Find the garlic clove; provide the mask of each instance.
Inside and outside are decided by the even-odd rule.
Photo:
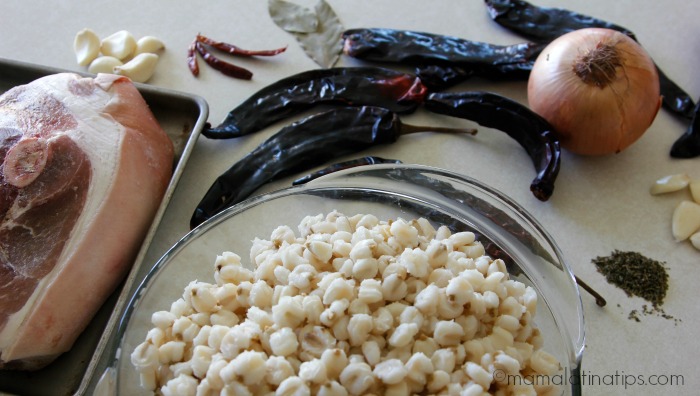
[[[75,37],[73,45],[78,64],[81,66],[86,66],[92,62],[99,55],[101,43],[99,38],[92,29],[85,28],[78,32]]]
[[[675,240],[679,242],[687,239],[700,229],[700,204],[685,200],[678,204],[673,213],[672,220],[672,233]]]
[[[93,74],[104,73],[113,74],[115,67],[123,65],[122,61],[114,57],[110,56],[100,56],[91,62],[88,68],[88,72]]]
[[[689,237],[689,239],[693,247],[694,247],[698,250],[700,250],[700,232],[697,232],[695,233]]]
[[[114,67],[114,73],[128,77],[135,82],[145,82],[152,76],[155,71],[158,59],[159,59],[158,55],[150,53],[143,53],[137,55],[132,59],[123,65]]]
[[[653,195],[657,195],[672,192],[678,191],[685,188],[689,185],[690,181],[690,177],[686,174],[675,174],[667,176],[658,179],[651,187],[649,192]]]
[[[693,199],[696,203],[700,204],[700,179],[698,179],[690,181],[689,186],[690,192]]]
[[[153,36],[144,36],[138,40],[135,52],[136,54],[147,53],[156,53],[156,52],[164,49],[165,45],[163,41]]]
[[[105,38],[101,42],[101,52],[105,55],[114,57],[123,61],[133,55],[136,49],[136,41],[132,34],[125,30],[121,30]]]

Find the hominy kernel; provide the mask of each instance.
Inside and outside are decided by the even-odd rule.
[[[378,260],[374,258],[364,258],[355,260],[352,270],[352,276],[359,281],[370,279],[374,278],[378,272],[379,267]]]
[[[381,356],[381,349],[379,345],[376,341],[367,341],[361,345],[361,349],[366,362],[372,366],[374,366],[379,363]]]
[[[296,376],[292,376],[285,379],[279,386],[275,392],[275,395],[280,396],[310,395],[310,391],[309,387],[304,380]]]
[[[460,344],[461,339],[464,334],[464,330],[459,324],[452,321],[439,321],[436,325],[433,336],[439,345],[444,346],[454,346]]]
[[[347,396],[348,394],[347,390],[339,383],[336,381],[329,381],[319,387],[316,394],[318,396]]]
[[[390,230],[392,235],[396,238],[398,242],[405,246],[413,247],[417,245],[418,233],[415,227],[413,227],[402,219],[398,219],[391,224]]]
[[[430,284],[415,297],[414,306],[418,308],[425,316],[434,316],[437,312],[439,289],[436,285]]]
[[[439,268],[432,271],[428,277],[427,283],[430,284],[430,283],[434,284],[440,288],[444,288],[448,285],[450,280],[454,278],[454,274],[450,270],[443,268]]]
[[[413,337],[418,333],[418,326],[414,323],[403,323],[398,326],[391,335],[387,342],[394,347],[400,347],[405,346],[409,344],[413,341]]]
[[[394,318],[391,313],[388,309],[384,307],[380,307],[373,313],[372,317],[373,323],[373,327],[372,334],[378,335],[382,335],[389,331],[394,325]]]
[[[296,351],[299,344],[296,336],[290,327],[282,327],[280,330],[270,335],[270,345],[274,354],[280,356],[286,356],[290,355]]]
[[[344,368],[348,363],[348,359],[346,353],[342,349],[336,348],[328,349],[323,352],[320,359],[326,367],[327,377],[330,379],[337,379],[340,374]]]
[[[230,327],[234,326],[239,323],[239,319],[237,315],[233,312],[228,310],[221,310],[212,314],[209,318],[211,325],[221,325]]]
[[[297,302],[290,296],[282,296],[279,301],[278,304],[272,307],[272,317],[276,325],[280,327],[296,327],[304,321],[305,317],[305,313],[301,304]]]
[[[302,363],[299,370],[299,377],[304,381],[316,384],[324,384],[327,380],[327,375],[325,365],[318,359],[313,359],[313,360]]]
[[[536,372],[541,373],[545,375],[552,375],[556,373],[561,369],[560,364],[554,356],[543,350],[539,349],[539,350],[534,351],[530,357],[530,365]]]
[[[358,299],[354,299],[350,304],[348,308],[348,315],[364,314],[371,315],[372,311],[368,304]]]
[[[452,350],[443,348],[436,350],[434,354],[430,357],[434,370],[439,370],[444,371],[450,373],[454,371],[456,363],[456,356]]]
[[[374,368],[373,372],[377,378],[385,384],[391,385],[401,383],[408,373],[402,361],[397,359],[387,359],[377,364]]]
[[[450,377],[449,373],[441,370],[437,370],[433,372],[427,385],[427,390],[432,393],[438,393],[450,383]]]
[[[341,371],[339,378],[341,383],[351,395],[361,395],[373,385],[374,381],[374,377],[370,366],[365,363],[350,363]]]
[[[297,337],[300,344],[301,353],[307,354],[316,358],[320,358],[325,350],[335,347],[337,340],[329,330],[323,326],[306,325],[298,331]]]
[[[405,282],[400,276],[396,274],[392,274],[384,278],[382,282],[382,291],[385,301],[398,301],[405,297],[408,291],[407,286]]]
[[[285,379],[289,377],[294,375],[294,371],[290,363],[282,356],[270,356],[265,363],[266,372],[265,379],[267,383],[277,386]]]
[[[155,326],[159,328],[164,329],[171,327],[177,317],[174,313],[167,311],[158,311],[153,313],[151,317],[151,323]]]
[[[366,279],[361,282],[358,292],[358,300],[363,302],[369,304],[375,303],[383,300],[383,293],[381,287],[381,282],[376,279]]]
[[[187,394],[195,394],[198,381],[190,375],[182,374],[168,381],[164,386],[160,388],[160,392],[165,396],[173,396]]]
[[[465,371],[470,378],[476,383],[480,385],[484,389],[488,389],[490,385],[493,380],[492,374],[490,373],[480,365],[472,362],[467,362],[464,367]]]
[[[166,340],[166,333],[163,329],[156,327],[149,330],[146,336],[146,341],[158,347],[168,340]],[[201,334],[201,329],[200,332]]]
[[[326,290],[323,297],[323,303],[327,305],[332,303],[334,301],[345,299],[350,300],[354,298],[354,294],[353,283],[341,278],[337,278],[332,281]]]
[[[367,314],[355,314],[350,317],[348,325],[349,342],[351,346],[361,346],[368,337],[373,327],[373,321],[371,316]]]
[[[439,346],[436,341],[432,338],[428,337],[423,337],[423,338],[416,340],[412,348],[412,352],[415,354],[421,354],[427,357],[433,355],[435,351],[439,348]]]

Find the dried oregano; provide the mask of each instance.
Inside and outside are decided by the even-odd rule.
[[[664,263],[648,258],[637,252],[623,252],[616,250],[609,256],[596,258],[592,261],[596,266],[598,271],[605,276],[608,282],[619,287],[630,296],[638,296],[652,303],[654,307],[659,307],[663,303],[668,287],[668,276]]]
[[[637,322],[641,321],[640,316],[656,315],[665,319],[672,320],[677,324],[682,321],[668,314],[661,308],[668,289],[668,282],[669,278],[664,263],[648,258],[637,252],[623,252],[615,250],[610,256],[600,257],[592,260],[599,272],[605,276],[609,283],[616,285],[626,292],[628,296],[639,296],[652,304],[644,304],[641,310],[632,310],[627,318]]]

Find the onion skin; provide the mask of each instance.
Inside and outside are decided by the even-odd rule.
[[[567,33],[554,40],[544,49],[535,62],[528,81],[528,100],[530,108],[549,122],[554,128],[563,148],[574,153],[585,155],[606,155],[620,152],[639,139],[652,123],[662,103],[658,72],[652,60],[643,48],[628,36],[613,30],[601,28],[586,28]],[[585,81],[575,70],[581,62],[581,56],[596,48],[598,56],[603,53],[608,61],[601,66],[611,66],[605,78],[600,76],[587,76]],[[600,62],[594,60],[592,69],[599,70]]]

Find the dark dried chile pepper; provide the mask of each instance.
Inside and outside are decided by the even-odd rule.
[[[197,34],[196,41],[210,46],[219,50],[233,55],[248,56],[273,56],[286,51],[286,47],[270,50],[247,50],[225,42],[217,41],[203,35]]]
[[[340,67],[336,68],[310,70],[280,80],[258,91],[237,107],[230,111],[224,121],[216,127],[206,126],[202,132],[205,137],[216,139],[225,139],[243,136],[256,132],[278,121],[300,113],[319,104],[334,104],[360,106],[365,105],[383,107],[400,114],[411,113],[418,108],[427,93],[427,89],[417,76],[380,67]]]
[[[189,223],[193,228],[217,213],[243,200],[265,183],[287,175],[309,169],[339,156],[357,152],[377,145],[393,143],[402,135],[422,131],[474,133],[474,131],[428,127],[418,127],[402,124],[396,114],[383,107],[342,107],[311,116],[283,128],[252,151],[217,178],[197,207]]]
[[[529,187],[537,199],[544,201],[548,200],[553,192],[555,180],[560,168],[561,149],[552,127],[548,122],[522,104],[496,94],[478,91],[441,93],[433,93],[428,96],[425,102],[426,109],[436,113],[467,119],[486,127],[498,129],[506,133],[524,148],[535,166],[537,174]]]
[[[677,158],[691,158],[700,156],[700,100],[694,109],[694,115],[690,125],[686,131],[673,145],[671,149],[671,156]]]
[[[502,26],[519,34],[526,38],[540,42],[549,42],[562,35],[571,31],[586,28],[596,27],[616,30],[625,34],[637,41],[635,35],[628,29],[602,20],[563,9],[539,7],[522,0],[485,0],[489,13],[493,20]],[[663,97],[663,105],[668,110],[685,118],[692,119],[693,115],[693,109],[695,105],[691,97],[661,71],[657,65],[660,82],[661,93]]]
[[[291,185],[297,185],[304,184],[319,177],[335,172],[359,166],[379,164],[388,164],[392,163],[397,164],[401,163],[401,160],[387,159],[375,156],[366,156],[360,158],[341,162],[333,164],[310,174],[304,176],[293,181]]]
[[[523,43],[511,45],[497,45],[466,40],[456,37],[413,31],[378,28],[346,30],[343,35],[345,54],[360,59],[381,62],[390,62],[423,66],[439,66],[445,68],[458,68],[462,79],[473,75],[489,78],[526,78],[544,45],[532,43]]]
[[[558,8],[548,8],[536,6],[521,0],[485,0],[490,17],[500,25],[530,40],[539,42],[552,40],[566,33],[580,29],[594,27],[605,28],[618,31],[636,40],[632,32],[620,26],[589,16]]]
[[[244,68],[229,63],[218,58],[208,51],[201,42],[197,41],[195,44],[195,49],[208,65],[228,76],[241,79],[250,80],[252,77],[252,72]]]

